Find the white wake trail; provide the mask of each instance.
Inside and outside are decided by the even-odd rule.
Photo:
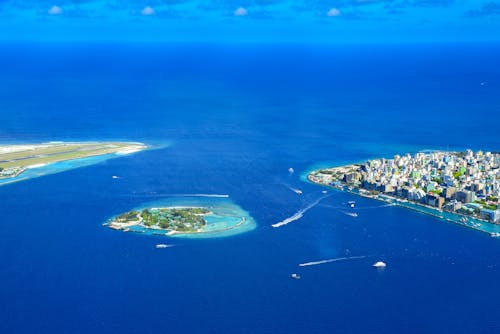
[[[350,260],[366,258],[370,256],[354,256],[352,257],[344,257],[329,259],[317,261],[302,263],[298,265],[302,267],[308,266],[311,266],[329,263],[334,262]]]
[[[227,194],[175,194],[171,196],[182,197],[212,197],[223,198],[227,198],[230,196]]]
[[[306,212],[315,206],[320,203],[320,201],[329,196],[324,196],[315,201],[306,207],[300,210],[296,213],[280,222],[273,224],[272,227],[277,228],[286,225],[303,217],[304,213]]]

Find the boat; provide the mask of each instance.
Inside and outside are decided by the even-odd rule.
[[[500,233],[498,232],[494,232],[490,233],[490,236],[495,238],[499,238],[500,237]]]
[[[294,170],[291,166],[288,170],[288,171],[290,174],[294,173]]]
[[[325,190],[322,191],[323,194],[327,194],[327,191]]]
[[[291,276],[291,278],[296,279],[300,279],[301,278],[300,275],[296,274],[297,273],[292,273]]]
[[[302,191],[298,189],[293,189],[293,190],[295,193],[300,195],[301,193],[302,195]]]
[[[173,247],[173,245],[165,244],[158,244],[154,247],[156,248],[159,249],[170,248],[168,247]]]
[[[119,177],[120,176],[113,175],[112,178],[114,179],[118,179]]]
[[[384,268],[386,267],[386,263],[382,261],[377,261],[379,262],[374,263],[372,266],[376,268]]]
[[[355,201],[348,201],[349,206],[352,208],[356,207],[355,206]]]

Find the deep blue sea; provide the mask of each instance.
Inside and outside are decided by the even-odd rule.
[[[315,165],[333,165],[427,149],[479,149],[500,151],[500,45],[458,44],[342,46],[296,45],[1,44],[0,49],[0,143],[41,142],[55,140],[132,140],[163,147],[81,168],[0,187],[0,333],[438,333],[498,333],[500,329],[500,241],[489,235],[397,207],[384,207],[378,202],[335,191],[289,225],[273,229],[271,225],[291,216],[323,196],[320,187],[303,182],[300,176]],[[112,216],[172,194],[228,194],[231,200],[252,215],[258,226],[253,231],[225,238],[179,239],[115,232],[100,225]],[[370,257],[299,268],[298,263],[350,256]],[[348,200],[356,200],[357,219],[344,214]],[[381,259],[389,265],[378,271],[370,265]],[[173,243],[175,247],[155,250],[156,243]],[[299,273],[301,280],[290,279],[290,273]],[[302,189],[302,196],[289,188]]]

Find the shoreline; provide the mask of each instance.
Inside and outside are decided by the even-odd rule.
[[[5,159],[1,162],[3,165],[4,173],[9,170],[15,170],[15,173],[4,176],[0,176],[0,186],[60,172],[98,163],[110,159],[117,158],[151,149],[150,146],[141,142],[107,142],[91,141],[83,142],[48,142],[33,144],[14,144],[0,145],[0,158]],[[46,152],[49,150],[54,150],[51,152]],[[19,165],[15,164],[19,161]]]
[[[378,201],[386,203],[403,208],[407,209],[458,225],[488,234],[496,233],[499,231],[488,231],[480,228],[483,224],[487,224],[492,227],[497,227],[500,232],[500,225],[478,218],[441,210],[425,205],[398,198],[393,196],[382,194],[372,195],[360,193],[358,188],[353,188],[351,191],[348,186],[344,185],[340,186],[335,186],[315,181],[312,178],[312,174],[315,170],[308,173],[307,180],[313,184],[322,186],[341,192],[343,192]],[[477,226],[466,224],[470,221],[478,221],[473,224],[481,224]],[[467,222],[462,222],[463,217],[467,219]],[[445,213],[450,216],[450,218],[444,217]],[[431,211],[431,212],[424,210],[426,209]],[[403,204],[408,203],[408,206]]]
[[[236,224],[212,230],[202,230],[202,229],[194,231],[179,231],[162,228],[158,226],[148,226],[143,223],[143,219],[139,212],[137,215],[137,221],[132,221],[118,222],[114,219],[117,217],[112,218],[102,225],[114,230],[126,232],[142,233],[149,232],[154,235],[169,236],[187,236],[206,235],[225,232],[238,228],[247,222],[247,217],[241,216],[239,221]],[[204,216],[209,215],[217,215],[217,214],[205,207],[185,205],[178,206],[160,207],[152,207],[149,209],[190,209],[194,208],[207,209],[209,212],[200,215]],[[238,217],[233,216],[234,218]]]

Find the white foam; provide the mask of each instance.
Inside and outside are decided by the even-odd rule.
[[[272,225],[272,227],[277,228],[286,225],[303,217],[304,213],[306,212],[318,204],[319,204],[320,201],[329,196],[324,196],[315,201],[306,207],[298,211],[298,212],[282,221]]]
[[[354,212],[350,212],[340,211],[344,214],[352,217],[358,217],[358,214]]]
[[[43,167],[47,165],[47,163],[41,163],[37,164],[31,165],[26,168],[30,169],[33,169]]]
[[[297,194],[300,194],[298,195],[302,194],[302,190],[295,188],[292,187],[287,184],[283,183],[284,186]]]
[[[179,197],[207,197],[224,198],[229,198],[229,195],[227,194],[174,194],[170,196]]]
[[[355,256],[351,257],[344,257],[328,259],[317,261],[302,263],[298,265],[302,267],[309,266],[324,264],[333,262],[344,261],[349,260],[360,259],[368,257],[369,256]]]

